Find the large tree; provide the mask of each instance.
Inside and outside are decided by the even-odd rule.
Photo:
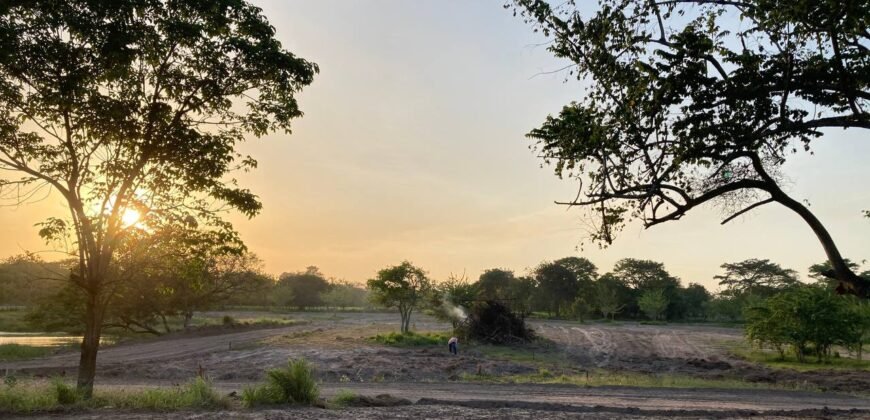
[[[584,257],[576,257],[572,256],[562,258],[554,261],[554,263],[561,265],[571,271],[574,275],[577,281],[578,293],[578,297],[588,303],[593,301],[595,292],[594,287],[594,283],[597,279],[599,275],[596,266],[588,259]]]
[[[480,298],[490,300],[500,300],[511,297],[509,289],[511,285],[515,280],[514,272],[510,270],[497,268],[485,270],[480,276],[476,284],[480,294]]]
[[[192,1],[164,0],[9,0],[0,6],[0,196],[24,199],[45,188],[53,189],[68,204],[68,213],[48,219],[39,232],[49,239],[72,238],[71,252],[79,260],[70,281],[85,293],[85,327],[78,373],[78,387],[89,397],[92,391],[103,316],[113,297],[111,287],[115,252],[139,213],[139,223],[195,225],[218,233],[229,243],[238,239],[231,226],[220,219],[225,210],[235,209],[250,217],[257,214],[262,206],[254,193],[238,186],[231,172],[255,167],[257,162],[234,151],[247,134],[260,136],[276,130],[290,131],[291,120],[302,115],[294,95],[313,80],[317,65],[293,55],[282,47],[260,9],[243,0]]]
[[[618,260],[610,274],[613,278],[617,279],[629,288],[632,299],[627,303],[626,312],[634,317],[640,315],[641,310],[638,304],[640,297],[646,293],[653,291],[661,291],[666,299],[667,313],[668,319],[682,316],[680,309],[680,283],[678,279],[670,274],[662,263],[649,260],[644,260],[629,258]]]
[[[597,226],[591,239],[607,245],[630,219],[640,219],[645,227],[679,219],[695,207],[718,203],[728,214],[723,223],[762,205],[776,202],[800,216],[815,233],[833,269],[825,274],[840,281],[839,291],[870,297],[870,281],[857,276],[845,263],[830,233],[804,203],[788,194],[782,187],[780,172],[783,164],[798,150],[810,151],[812,144],[829,129],[870,129],[870,33],[867,29],[870,10],[864,1],[773,0],[741,1],[688,0],[677,1],[599,0],[597,7],[580,8],[574,1],[514,0],[515,10],[552,40],[547,49],[571,63],[566,71],[585,83],[584,99],[570,104],[530,133],[545,161],[554,163],[557,175],[577,178],[582,183],[576,199],[564,204],[584,206]]]
[[[277,288],[288,288],[293,291],[289,301],[284,304],[295,306],[303,310],[307,307],[323,305],[323,301],[321,295],[329,290],[330,286],[329,282],[316,266],[310,266],[304,271],[293,273],[282,273],[279,278]]]
[[[568,309],[570,304],[575,301],[578,291],[578,281],[573,271],[564,266],[554,262],[542,262],[534,271],[534,276],[536,283],[536,290],[542,302],[545,302],[546,309],[558,317],[564,310]]]

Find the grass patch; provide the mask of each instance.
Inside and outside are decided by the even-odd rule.
[[[313,367],[305,359],[289,360],[287,368],[273,369],[267,372],[267,383],[245,388],[242,393],[243,404],[247,407],[253,407],[265,405],[284,404],[300,404],[311,405],[315,403],[319,397],[319,388],[315,380]]]
[[[52,354],[55,348],[51,347],[43,347],[24,345],[12,343],[13,344],[0,344],[0,361],[22,360],[43,357]]]
[[[73,386],[57,378],[47,383],[8,383],[0,389],[0,413],[28,413],[88,408],[93,409],[110,407],[114,408],[164,411],[186,409],[214,409],[229,408],[231,404],[228,399],[220,396],[208,381],[199,377],[183,385],[169,388],[157,388],[133,391],[105,391],[96,389],[92,399],[84,400]]]
[[[493,375],[486,375],[464,374],[460,376],[461,380],[473,382],[521,384],[560,384],[591,387],[610,386],[620,386],[662,388],[714,388],[737,389],[780,389],[814,391],[819,389],[812,384],[790,385],[749,382],[737,379],[706,379],[687,376],[666,374],[662,375],[651,375],[635,373],[613,372],[602,370],[593,370],[586,374],[562,374],[556,375],[545,369],[541,369],[535,374],[497,376]]]
[[[359,398],[357,394],[349,390],[343,389],[338,391],[334,397],[330,401],[331,404],[340,407],[347,407],[355,403]]]
[[[419,333],[411,331],[406,333],[398,333],[394,332],[382,335],[380,334],[369,338],[369,341],[380,344],[397,347],[433,346],[434,345],[446,345],[450,337],[449,333],[443,332],[437,332]]]
[[[865,371],[870,371],[870,360],[859,360],[854,358],[842,357],[832,357],[826,360],[819,361],[813,356],[808,356],[803,363],[799,362],[793,354],[786,354],[784,358],[777,352],[765,351],[745,346],[734,346],[728,351],[733,355],[744,360],[760,364],[775,369],[789,369],[797,371],[837,370],[850,371],[860,370]]]
[[[490,359],[500,359],[519,363],[546,364],[553,364],[568,363],[564,356],[564,353],[555,350],[555,344],[546,339],[539,338],[533,342],[520,346],[475,345],[468,350],[478,352]]]

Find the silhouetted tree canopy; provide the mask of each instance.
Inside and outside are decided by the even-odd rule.
[[[725,270],[724,274],[713,276],[718,280],[720,285],[725,287],[724,293],[734,296],[746,295],[750,296],[757,295],[763,297],[769,296],[788,287],[798,284],[797,273],[793,270],[783,268],[778,264],[766,259],[750,259],[739,262],[722,264],[721,268]]]
[[[575,276],[577,283],[577,296],[587,302],[592,302],[594,294],[594,283],[598,277],[597,267],[589,260],[583,257],[576,257],[572,256],[559,259],[554,261],[554,263],[561,265],[571,271]]]
[[[481,274],[477,283],[479,294],[481,299],[492,300],[497,300],[504,299],[509,297],[509,289],[511,284],[515,279],[513,271],[502,269],[495,268],[486,270]]]
[[[573,272],[564,266],[554,262],[543,262],[534,271],[534,276],[538,290],[537,292],[542,300],[546,305],[547,310],[559,317],[573,303],[578,291],[578,284],[577,279]]]
[[[867,29],[870,10],[864,2],[800,0],[788,1],[762,0],[749,2],[698,0],[674,1],[600,0],[596,8],[576,1],[514,0],[514,11],[552,40],[547,48],[555,55],[572,63],[566,71],[585,83],[581,100],[570,104],[529,133],[545,162],[554,164],[557,175],[581,181],[577,198],[566,204],[586,207],[596,227],[591,238],[606,246],[631,219],[638,219],[647,227],[679,219],[695,207],[714,203],[730,214],[723,223],[762,205],[775,202],[795,212],[813,229],[833,267],[827,275],[839,279],[841,291],[870,297],[870,282],[855,275],[844,262],[830,234],[806,205],[788,195],[781,187],[779,170],[797,150],[808,151],[826,129],[870,129],[870,33]]]

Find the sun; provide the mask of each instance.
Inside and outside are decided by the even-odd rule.
[[[122,222],[125,227],[129,227],[137,224],[140,220],[141,216],[139,212],[133,209],[126,209],[123,214],[122,218]]]

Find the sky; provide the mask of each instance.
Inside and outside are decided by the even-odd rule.
[[[567,64],[553,58],[541,44],[544,40],[497,1],[412,2],[400,0],[344,1],[254,0],[276,28],[278,38],[289,51],[317,63],[322,71],[298,98],[305,115],[295,122],[292,135],[275,134],[245,142],[240,151],[259,159],[259,168],[239,178],[263,200],[264,210],[255,219],[229,216],[252,251],[264,260],[266,272],[278,274],[316,265],[328,276],[363,283],[381,268],[409,260],[427,270],[436,281],[462,272],[474,281],[485,268],[508,268],[522,275],[542,261],[569,256],[587,256],[605,273],[622,257],[658,260],[685,283],[700,283],[715,291],[720,264],[751,258],[768,258],[805,275],[807,266],[825,259],[821,246],[798,216],[781,206],[767,205],[722,227],[719,223],[725,216],[714,207],[694,210],[681,220],[644,230],[638,223],[628,227],[611,247],[602,250],[592,243],[581,247],[586,234],[580,212],[553,204],[555,200],[573,199],[577,184],[559,179],[531,152],[525,134],[570,101],[581,99],[582,87],[577,81],[566,82],[564,73],[548,74]],[[870,220],[861,217],[860,209],[870,209],[870,145],[866,132],[833,130],[814,145],[814,155],[798,154],[785,165],[786,190],[810,207],[831,232],[843,255],[858,260],[870,257]],[[58,197],[51,198],[18,208],[0,207],[0,256],[48,249],[38,238],[34,224],[51,215],[68,214]]]

